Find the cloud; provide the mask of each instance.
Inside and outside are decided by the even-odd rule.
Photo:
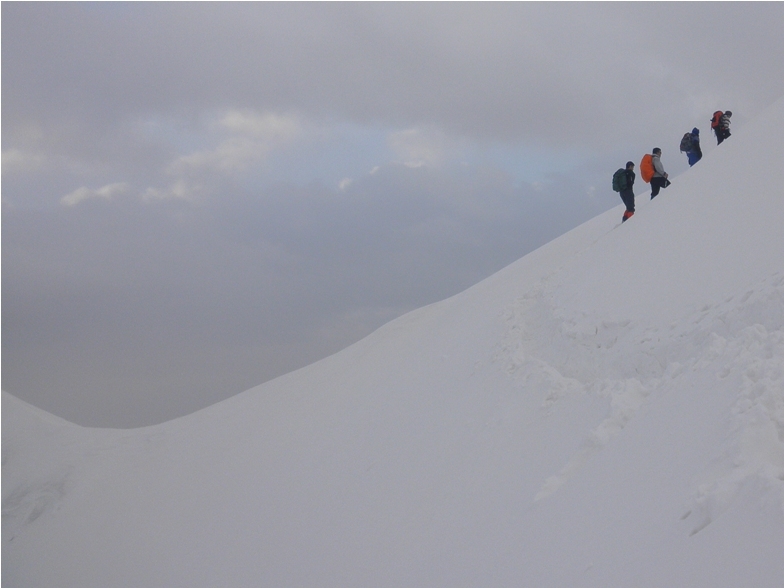
[[[97,189],[92,189],[85,187],[81,187],[61,198],[60,203],[66,206],[72,207],[86,200],[98,198],[109,199],[128,192],[130,187],[125,183],[112,183]]]
[[[434,129],[424,129],[415,128],[391,133],[387,140],[390,147],[402,163],[410,167],[420,167],[424,165],[437,166],[443,163],[447,156],[447,139],[443,133]]]
[[[220,121],[220,127],[237,134],[253,137],[266,143],[279,142],[291,142],[301,134],[302,130],[299,122],[294,116],[282,116],[271,113],[260,114],[249,110],[229,110]]]
[[[751,114],[784,94],[780,63],[782,7],[776,3],[710,5],[706,4],[586,4],[493,3],[344,5],[210,4],[163,4],[130,8],[120,20],[76,6],[13,6],[5,11],[4,44],[4,124],[41,110],[63,112],[70,117],[114,121],[129,113],[176,112],[185,107],[200,111],[249,108],[257,112],[296,112],[309,119],[357,121],[392,128],[432,125],[451,135],[486,140],[550,142],[551,146],[595,143],[598,134],[635,131],[665,116],[671,106],[687,104],[695,94],[735,103]],[[732,36],[715,35],[731,23]]]
[[[147,188],[142,194],[142,200],[147,201],[169,199],[180,199],[194,202],[199,200],[204,197],[205,189],[200,185],[187,182],[184,180],[177,180],[165,189],[160,189],[153,187]]]
[[[23,172],[27,173],[42,169],[46,157],[39,153],[33,153],[22,149],[14,148],[2,151],[2,174],[17,173]]]
[[[249,166],[262,162],[273,152],[291,145],[302,135],[303,131],[300,123],[295,117],[278,115],[270,113],[257,113],[250,110],[230,110],[223,115],[218,122],[210,125],[210,131],[220,136],[218,145],[211,149],[197,151],[180,157],[169,166],[169,173],[180,174],[193,170],[206,169],[228,174],[245,171]]]

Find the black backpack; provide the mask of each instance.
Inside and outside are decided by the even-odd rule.
[[[680,152],[687,152],[692,151],[693,145],[692,140],[692,136],[690,132],[687,132],[683,137],[680,143]]]
[[[617,192],[624,190],[628,187],[628,179],[625,168],[621,168],[614,173],[612,183],[612,189]]]

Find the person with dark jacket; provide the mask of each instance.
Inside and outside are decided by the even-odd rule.
[[[652,151],[652,161],[654,169],[654,173],[650,183],[652,188],[651,195],[651,200],[657,196],[661,188],[666,188],[670,183],[668,179],[668,175],[665,171],[661,163],[661,148],[654,148]]]
[[[635,209],[635,197],[633,189],[633,185],[636,177],[634,171],[634,162],[628,161],[625,167],[626,183],[626,187],[620,191],[620,196],[626,208],[621,221],[624,222],[634,215]]]
[[[702,154],[700,144],[699,129],[695,127],[691,133],[691,146],[690,150],[686,152],[688,160],[689,165],[692,166],[702,158]]]

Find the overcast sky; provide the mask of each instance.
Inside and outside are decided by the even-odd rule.
[[[698,125],[706,154],[715,146],[707,123],[714,109],[732,109],[735,129],[784,94],[784,5],[780,3],[531,3],[349,3],[170,3],[96,4],[2,3],[2,387],[16,396],[79,424],[124,427],[156,423],[186,414],[341,349],[401,313],[455,294],[583,221],[621,202],[610,186],[613,171],[658,146],[671,177],[688,168],[677,146],[683,133]]]

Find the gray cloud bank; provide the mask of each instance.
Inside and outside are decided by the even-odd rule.
[[[640,3],[365,4],[175,3],[90,8],[53,3],[4,5],[3,9],[3,122],[13,127],[17,120],[62,120],[64,115],[108,125],[133,113],[168,113],[217,107],[255,106],[395,126],[429,122],[455,134],[510,139],[525,137],[591,145],[609,130],[618,135],[668,116],[671,102],[689,103],[700,116],[717,94],[748,112],[769,104],[784,92],[784,84],[777,75],[782,49],[782,9],[774,3],[673,4],[662,6]]]
[[[658,145],[672,176],[687,167],[676,146],[683,131],[705,123],[715,108],[733,108],[738,126],[784,93],[784,10],[779,3],[626,4],[146,3],[3,3],[2,8],[2,235],[3,389],[81,425],[138,426],[177,417],[331,353],[401,313],[459,291],[575,225],[618,203],[608,184],[614,169]]]

